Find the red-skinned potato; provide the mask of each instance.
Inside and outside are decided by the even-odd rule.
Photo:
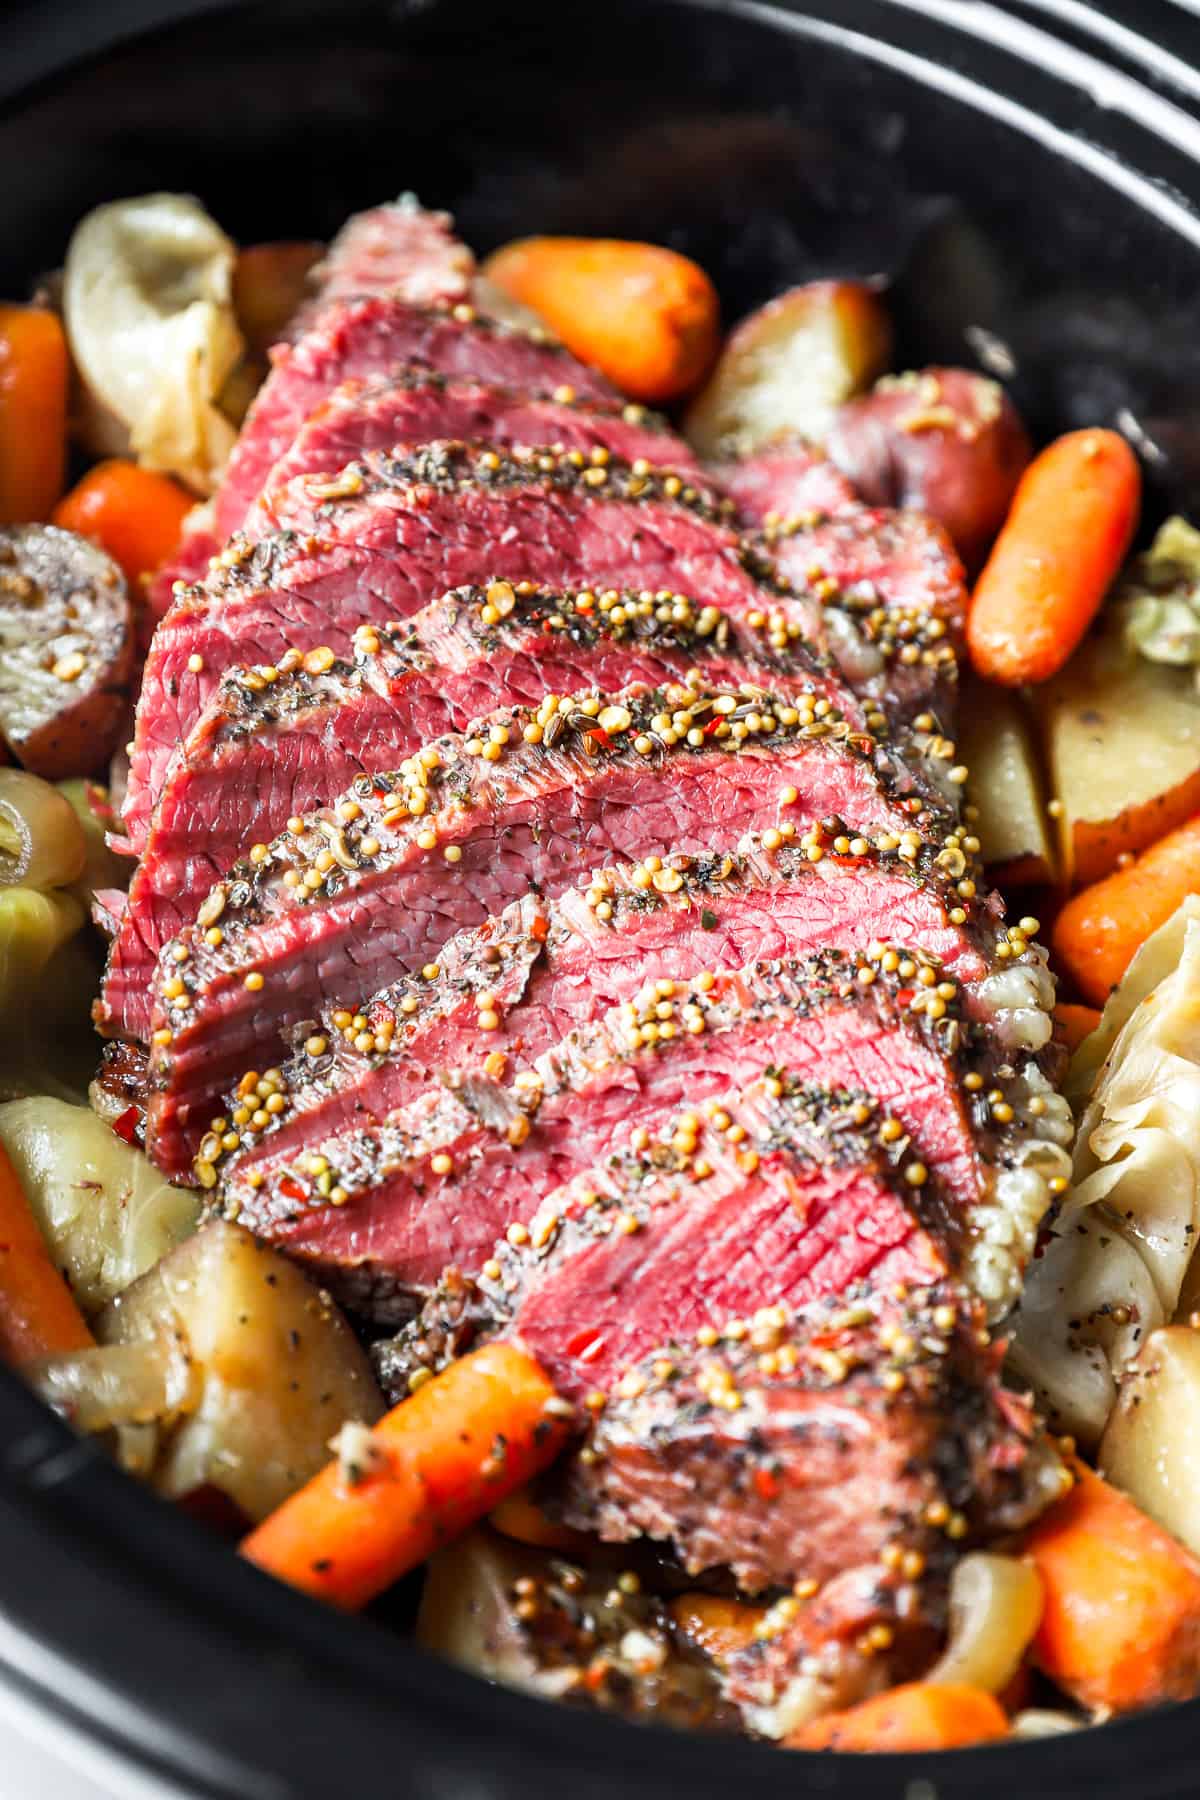
[[[1030,441],[1015,407],[998,383],[966,369],[936,367],[881,379],[871,393],[842,406],[827,439],[827,452],[867,503],[926,511],[948,531],[969,571],[978,570],[1004,520],[1018,482],[1033,453]]]
[[[685,435],[701,455],[712,458],[748,456],[774,440],[797,436],[822,441],[842,403],[864,390],[888,364],[892,345],[891,323],[879,294],[865,282],[820,281],[790,289],[747,317],[730,335],[712,375],[686,415]]]

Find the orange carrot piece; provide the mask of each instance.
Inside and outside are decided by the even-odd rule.
[[[671,250],[643,243],[605,239],[534,237],[515,242],[492,254],[482,272],[510,296],[535,310],[575,354],[603,371],[623,391],[636,399],[660,404],[677,399],[699,384],[716,356],[719,334],[719,303],[710,279],[695,263]]]
[[[1079,1046],[1100,1024],[1101,1012],[1095,1008],[1078,1004],[1062,1003],[1054,1008],[1055,1035],[1072,1055]]]
[[[95,1342],[66,1283],[55,1266],[8,1154],[0,1147],[0,1359],[16,1368],[38,1357],[59,1352],[74,1352]]]
[[[1141,473],[1135,456],[1123,438],[1113,431],[1095,429],[1073,432],[1055,441],[1033,461],[1019,484],[1009,515],[975,588],[967,628],[967,641],[973,666],[983,677],[1008,686],[1044,682],[1065,664],[1081,640],[1122,563],[1136,527],[1140,509]]]
[[[691,1592],[678,1595],[669,1602],[668,1609],[677,1628],[692,1645],[719,1663],[753,1643],[756,1628],[764,1617],[765,1609],[727,1598]]]
[[[1024,1551],[1042,1578],[1045,1600],[1043,1617],[1032,1647],[1032,1660],[1057,1684],[1086,1706],[1106,1712],[1124,1712],[1165,1701],[1192,1698],[1200,1687],[1200,1562],[1120,1492],[1076,1460],[1076,1486],[1037,1522],[1026,1537]]]
[[[1115,872],[1077,894],[1063,907],[1055,922],[1051,939],[1057,959],[1089,1003],[1102,1007],[1143,942],[1171,917],[1186,896],[1200,892],[1200,819],[1199,815],[1150,847],[1127,868]]]
[[[177,549],[184,520],[197,501],[173,479],[119,458],[97,463],[53,509],[52,523],[96,541],[122,568],[135,596],[140,593],[142,578],[153,573]]]
[[[573,1552],[580,1551],[593,1542],[588,1536],[550,1518],[528,1491],[521,1491],[502,1501],[490,1514],[489,1523],[503,1535],[513,1540],[533,1547]]]
[[[0,524],[45,520],[62,492],[66,459],[69,358],[63,325],[54,313],[34,307],[0,306]]]
[[[1001,1739],[1008,1735],[1009,1725],[1003,1708],[993,1695],[969,1686],[918,1682],[894,1688],[846,1711],[821,1718],[789,1735],[785,1741],[788,1748],[886,1753],[948,1750]]]
[[[242,1554],[263,1569],[305,1591],[350,1611],[361,1607],[539,1473],[557,1456],[569,1432],[569,1414],[537,1362],[516,1346],[496,1342],[464,1356],[395,1407],[371,1432],[377,1456],[365,1476],[352,1486],[335,1460],[281,1506],[242,1541]]]

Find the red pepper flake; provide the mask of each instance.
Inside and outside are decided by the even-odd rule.
[[[897,996],[897,1000],[900,1005],[905,1006],[909,1005],[915,996],[916,989],[908,987],[898,991]]]
[[[143,1110],[135,1104],[123,1111],[112,1123],[112,1131],[127,1144],[133,1146],[140,1142],[143,1124]]]
[[[543,915],[539,915],[530,926],[530,935],[537,942],[543,942],[548,938],[550,928],[548,919]]]
[[[777,1497],[779,1490],[779,1483],[775,1474],[769,1469],[761,1467],[753,1472],[753,1484],[758,1495],[763,1501],[771,1501]]]
[[[283,1175],[278,1184],[280,1193],[290,1199],[300,1202],[307,1200],[306,1192],[299,1182],[289,1175]]]

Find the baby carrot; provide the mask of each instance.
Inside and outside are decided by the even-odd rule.
[[[679,1632],[695,1647],[719,1663],[754,1643],[756,1628],[764,1618],[765,1609],[732,1599],[700,1593],[685,1592],[673,1598],[667,1607]]]
[[[8,1153],[0,1146],[0,1360],[17,1367],[45,1354],[74,1351],[91,1345],[94,1340],[61,1274],[53,1263]]]
[[[719,330],[719,302],[709,278],[694,262],[671,250],[649,244],[605,239],[535,237],[511,243],[489,257],[482,272],[510,296],[535,310],[574,353],[603,371],[621,390],[637,400],[662,403],[677,399],[699,384],[716,356]]]
[[[521,1491],[503,1500],[490,1514],[489,1523],[503,1535],[513,1540],[534,1547],[578,1553],[592,1541],[584,1534],[559,1523],[549,1517],[528,1491]]]
[[[373,1430],[374,1462],[353,1485],[335,1461],[290,1498],[242,1541],[242,1554],[260,1567],[299,1588],[347,1610],[357,1610],[549,1465],[566,1441],[571,1414],[535,1360],[513,1345],[497,1342],[465,1355],[390,1411]]]
[[[1101,1013],[1093,1007],[1075,1004],[1061,1003],[1054,1010],[1055,1035],[1064,1045],[1072,1055],[1079,1046],[1100,1024]]]
[[[1200,893],[1200,819],[1199,815],[1151,846],[1127,868],[1115,872],[1077,894],[1061,910],[1052,929],[1052,944],[1058,960],[1088,1002],[1102,1007],[1143,942],[1171,917],[1187,894]]]
[[[69,359],[64,330],[56,314],[34,307],[0,306],[0,524],[45,520],[62,492],[66,454]]]
[[[789,1735],[784,1742],[793,1749],[871,1752],[910,1752],[952,1749],[1000,1739],[1008,1735],[1008,1720],[998,1700],[982,1690],[963,1685],[942,1685],[920,1682],[893,1688],[846,1711],[825,1716]]]
[[[1079,1702],[1105,1713],[1130,1711],[1164,1701],[1191,1698],[1200,1686],[1200,1563],[1128,1499],[1083,1464],[1075,1462],[1076,1486],[1038,1521],[1025,1539],[1025,1553],[1037,1569],[1044,1588],[1044,1613],[1031,1650],[1035,1664]]]
[[[184,519],[196,503],[194,498],[174,480],[122,459],[110,459],[94,466],[52,511],[52,523],[96,541],[122,567],[135,597],[141,593],[141,578],[154,572],[177,548]]]
[[[1125,440],[1113,431],[1095,429],[1073,432],[1055,441],[1033,461],[1020,481],[1009,515],[975,588],[966,632],[971,661],[981,676],[1007,686],[1044,682],[1065,664],[1084,635],[1122,563],[1136,527],[1140,509],[1141,477],[1137,460]]]

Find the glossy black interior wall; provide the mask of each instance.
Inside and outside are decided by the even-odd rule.
[[[0,288],[13,291],[59,259],[73,220],[95,201],[159,186],[197,192],[237,237],[327,234],[351,208],[406,188],[457,211],[465,235],[481,250],[527,229],[622,233],[669,242],[695,256],[716,276],[731,318],[792,281],[827,272],[883,272],[893,278],[907,359],[978,360],[993,334],[1016,353],[1018,396],[1038,430],[1120,416],[1151,445],[1151,478],[1173,503],[1200,500],[1200,344],[1193,324],[1197,245],[1063,156],[1016,133],[993,104],[1008,69],[996,51],[948,56],[934,30],[929,63],[993,101],[992,114],[928,88],[916,107],[908,56],[923,54],[921,18],[857,0],[819,9],[843,33],[874,31],[898,42],[889,62],[787,28],[789,10],[625,1],[549,8],[522,0],[419,0],[389,5],[294,0],[205,16],[68,77],[0,126],[0,167],[22,175],[4,186]],[[1012,101],[1035,117],[1058,84],[1044,68],[1021,68]],[[1091,137],[1098,111],[1087,94],[1073,96],[1062,128]]]

